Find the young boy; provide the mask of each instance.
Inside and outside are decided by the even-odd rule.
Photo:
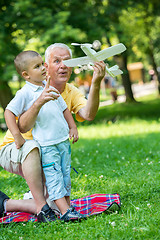
[[[83,218],[83,216],[70,206],[70,196],[71,188],[70,173],[71,153],[69,139],[73,138],[73,143],[78,140],[78,132],[72,116],[68,109],[66,104],[60,94],[53,88],[49,84],[49,77],[46,84],[45,79],[46,81],[46,71],[41,57],[36,51],[23,51],[16,57],[14,61],[17,72],[26,80],[25,86],[17,92],[15,97],[11,101],[6,108],[5,113],[5,117],[7,125],[15,140],[16,147],[20,150],[25,141],[20,132],[16,123],[15,116],[19,116],[28,109],[30,108],[37,98],[45,97],[46,103],[43,102],[36,119],[33,120],[33,128],[32,132],[34,140],[38,141],[41,147],[42,161],[42,165],[46,180],[46,184],[50,200],[55,202],[61,213],[60,215],[60,219],[66,221]],[[53,95],[53,93],[55,100],[50,101],[46,99]]]

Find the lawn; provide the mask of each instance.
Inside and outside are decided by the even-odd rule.
[[[159,109],[160,101],[152,96],[149,98],[143,98],[141,103],[127,104],[114,104],[111,106],[101,108],[98,113],[96,118],[92,124],[78,124],[80,138],[77,144],[72,145],[72,165],[78,172],[78,174],[71,170],[72,188],[71,198],[77,198],[89,195],[95,193],[120,193],[122,205],[120,212],[108,215],[104,213],[90,218],[80,223],[67,223],[55,222],[48,224],[27,223],[17,224],[10,224],[6,227],[0,225],[0,239],[53,239],[78,239],[87,240],[92,239],[123,240],[138,239],[153,240],[160,239],[160,173],[160,113]],[[18,176],[6,172],[0,167],[0,190],[5,191],[10,197],[17,198],[22,198],[24,193],[28,190],[26,183]],[[0,134],[2,139],[4,134]]]

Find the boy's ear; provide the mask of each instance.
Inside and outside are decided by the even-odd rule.
[[[22,73],[22,77],[26,78],[24,79],[29,79],[29,75],[28,75],[27,71],[23,71]]]

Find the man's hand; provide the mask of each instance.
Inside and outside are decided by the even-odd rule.
[[[19,149],[22,147],[25,142],[25,140],[20,133],[14,136],[16,148]]]
[[[105,75],[106,66],[104,62],[102,61],[100,62],[95,62],[93,67],[94,69],[91,85],[90,89],[86,106],[85,106],[78,111],[79,116],[83,118],[85,120],[91,121],[92,120],[95,118],[99,105],[99,101],[100,87],[101,82]]]
[[[73,142],[73,144],[78,141],[79,137],[78,136],[78,132],[77,127],[74,127],[70,129],[69,132],[69,138],[72,139],[73,138],[72,144]]]
[[[100,84],[101,80],[104,78],[106,69],[106,64],[102,61],[98,62],[95,62],[93,68],[94,69],[92,81],[93,83],[97,83]]]

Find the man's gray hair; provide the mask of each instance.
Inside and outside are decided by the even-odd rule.
[[[70,48],[65,44],[61,43],[56,43],[52,44],[46,49],[45,54],[45,61],[48,65],[49,61],[49,59],[51,52],[54,48],[62,48],[68,50],[71,58],[72,58],[72,52]]]

